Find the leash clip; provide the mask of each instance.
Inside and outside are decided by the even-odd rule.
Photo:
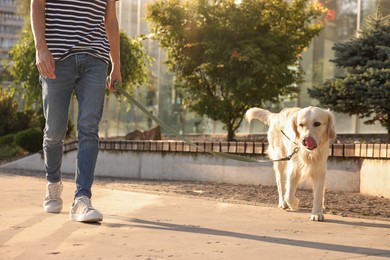
[[[298,146],[297,148],[296,146],[293,151],[286,159],[289,160],[294,156],[292,155],[295,155],[299,150]]]
[[[122,83],[120,81],[116,80],[115,79],[114,86],[115,90],[118,90],[122,87]]]

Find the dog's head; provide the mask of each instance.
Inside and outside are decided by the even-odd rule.
[[[296,112],[295,117],[292,121],[293,127],[297,138],[306,149],[310,151],[314,150],[319,147],[323,144],[336,137],[335,126],[335,121],[334,116],[329,110],[325,110],[317,107],[310,106],[302,109],[297,113]]]

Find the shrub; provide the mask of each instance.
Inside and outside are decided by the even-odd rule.
[[[40,127],[40,117],[42,117],[41,113],[32,110],[18,111],[18,105],[16,101],[11,94],[5,91],[0,89],[0,118],[3,120],[0,120],[0,136],[18,132],[26,129],[36,127]]]
[[[0,160],[7,160],[19,155],[23,154],[23,152],[21,148],[14,145],[10,145],[8,144],[6,145],[1,145],[0,148]]]
[[[1,90],[0,93],[0,118],[2,118],[2,120],[0,120],[0,136],[8,134],[13,132],[13,124],[15,121],[17,108],[17,104],[13,97],[11,96],[3,90]]]
[[[14,142],[14,138],[15,134],[10,134],[0,137],[0,146],[9,145],[10,145]]]
[[[39,115],[36,111],[30,110],[27,110],[23,111],[18,111],[16,114],[15,120],[13,123],[13,127],[14,133],[31,128],[40,127],[39,119],[40,113]]]
[[[68,120],[67,128],[66,137],[68,138],[74,136],[75,132],[75,124],[70,120]]]
[[[36,128],[32,128],[16,133],[14,139],[15,144],[28,151],[29,152],[33,153],[37,152],[42,149],[43,138],[42,131]]]

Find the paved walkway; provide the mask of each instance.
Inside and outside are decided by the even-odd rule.
[[[390,222],[365,220],[328,215],[325,223],[310,222],[308,213],[288,213],[273,207],[266,207],[231,204],[207,200],[139,193],[103,188],[95,184],[93,204],[104,213],[104,221],[100,224],[85,224],[69,221],[68,215],[74,188],[73,182],[65,182],[63,195],[65,208],[61,214],[47,214],[42,211],[41,204],[44,194],[45,181],[41,178],[14,175],[2,172],[0,178],[0,259],[161,259],[257,259],[383,259],[390,258]]]

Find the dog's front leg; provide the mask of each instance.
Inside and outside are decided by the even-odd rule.
[[[286,182],[286,192],[284,198],[288,205],[291,210],[294,211],[298,210],[299,206],[299,200],[296,196],[296,193],[300,176],[298,171],[292,162],[290,161],[288,165]]]
[[[323,208],[324,210],[324,202],[325,182],[325,173],[321,173],[314,181],[313,186],[313,197],[314,195],[313,204],[311,219],[313,221],[324,221]]]
[[[285,190],[285,185],[284,172],[286,167],[286,163],[284,162],[275,162],[274,165],[275,176],[277,185],[279,198],[278,207],[282,209],[286,209],[289,207],[288,206],[284,199]]]

